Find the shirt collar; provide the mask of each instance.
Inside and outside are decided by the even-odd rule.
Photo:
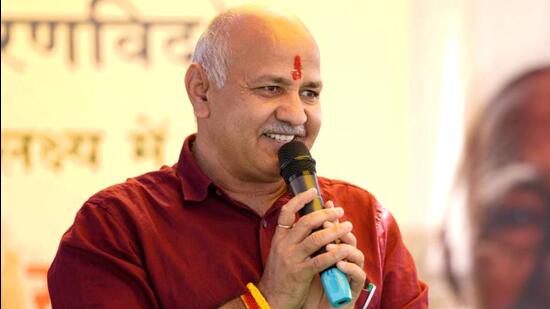
[[[196,138],[196,133],[188,136],[185,140],[180,153],[179,159],[176,166],[176,174],[180,181],[184,200],[197,202],[204,201],[208,195],[210,185],[214,185],[212,180],[204,173],[198,164],[192,152],[191,148]],[[275,209],[279,208],[288,201],[292,196],[288,190],[274,204],[268,212],[274,211]]]
[[[184,200],[189,201],[202,201],[206,199],[209,187],[212,183],[212,181],[200,168],[191,150],[192,145],[197,135],[193,134],[185,139],[179,158],[176,169],[176,173],[181,182],[182,189]]]

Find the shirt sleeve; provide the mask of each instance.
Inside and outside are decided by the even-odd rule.
[[[146,273],[141,261],[138,249],[132,240],[127,224],[109,213],[107,209],[88,202],[82,208],[77,215],[74,223],[63,236],[55,258],[48,272],[48,287],[53,308],[159,308],[155,294],[148,282]]]
[[[381,215],[382,225],[385,230],[383,243],[385,247],[382,253],[384,254],[383,267],[383,282],[380,308],[428,308],[428,289],[427,285],[418,279],[414,261],[411,255],[403,242],[399,228],[395,220],[388,210],[383,209]]]

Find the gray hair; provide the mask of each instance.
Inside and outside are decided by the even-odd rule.
[[[204,68],[209,79],[213,81],[218,89],[223,87],[226,80],[229,65],[228,30],[237,16],[236,12],[230,10],[217,16],[209,25],[200,37],[196,45],[192,61],[199,64]]]
[[[226,81],[230,63],[231,51],[229,47],[229,36],[230,30],[239,20],[242,17],[253,15],[260,16],[274,14],[280,15],[281,14],[291,17],[298,23],[309,33],[307,28],[296,16],[285,10],[272,5],[256,3],[252,4],[248,4],[230,9],[214,18],[200,37],[196,45],[192,59],[193,63],[199,64],[204,68],[209,79],[213,81],[218,89],[223,87]]]

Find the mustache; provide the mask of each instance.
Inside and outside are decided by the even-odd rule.
[[[305,136],[306,134],[306,130],[304,125],[293,126],[289,124],[285,123],[276,123],[267,127],[262,130],[262,134],[284,134],[288,135]]]

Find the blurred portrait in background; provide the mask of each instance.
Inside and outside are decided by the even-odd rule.
[[[449,251],[448,261],[470,259],[470,276],[459,277],[450,266],[449,279],[455,290],[462,295],[469,294],[476,308],[548,308],[550,301],[550,65],[545,65],[525,72],[509,82],[480,112],[472,122],[466,137],[462,166],[458,175],[459,184],[464,188],[466,220],[469,226],[469,257],[459,250]],[[449,222],[453,226],[453,218],[448,218]]]

